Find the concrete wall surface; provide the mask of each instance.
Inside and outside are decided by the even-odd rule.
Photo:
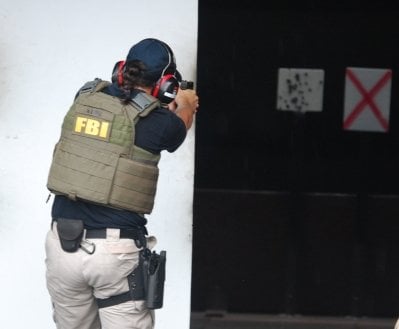
[[[141,2],[125,0],[113,1],[95,0],[80,1],[22,0],[0,0],[0,7],[0,118],[0,280],[2,295],[0,301],[1,327],[17,329],[28,328],[54,328],[50,300],[45,286],[44,239],[50,224],[50,211],[53,198],[47,203],[46,181],[54,145],[59,136],[62,119],[70,105],[77,90],[86,82],[96,77],[109,80],[115,62],[125,58],[130,47],[143,38],[150,37],[160,38],[169,44],[175,52],[178,68],[184,79],[195,80],[197,44],[197,0],[177,0],[166,2],[159,0]],[[159,239],[155,250],[167,250],[167,266],[164,307],[156,312],[156,329],[168,328],[185,329],[189,328],[190,308],[192,229],[192,199],[194,168],[194,127],[181,148],[174,154],[164,154],[160,164],[160,184],[157,193],[155,209],[149,218],[148,231]]]

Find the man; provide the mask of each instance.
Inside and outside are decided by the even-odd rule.
[[[169,46],[160,40],[149,38],[139,42],[131,48],[125,61],[118,62],[114,68],[112,84],[99,79],[85,84],[78,92],[72,105],[64,119],[60,139],[56,145],[49,174],[47,186],[55,195],[52,211],[52,223],[46,239],[46,280],[54,311],[54,320],[58,329],[149,329],[154,327],[154,309],[160,306],[149,306],[145,292],[142,265],[147,251],[153,247],[156,241],[154,236],[147,236],[145,215],[152,212],[158,175],[158,162],[162,151],[174,152],[184,141],[198,107],[198,97],[194,90],[179,88],[181,76],[177,70],[174,55]]]

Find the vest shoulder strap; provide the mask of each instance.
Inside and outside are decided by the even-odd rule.
[[[140,117],[145,117],[153,110],[161,105],[160,101],[156,98],[151,95],[147,94],[143,92],[138,92],[132,99],[129,105],[133,107],[134,111],[130,114],[131,120],[136,121]],[[111,84],[110,82],[101,80],[100,78],[95,78],[94,80],[86,82],[80,89],[78,92],[78,96],[85,94],[92,94],[98,92],[102,90],[106,87]]]
[[[139,93],[133,97],[127,108],[132,108],[128,113],[130,118],[135,124],[141,118],[146,116],[153,110],[161,105],[158,99],[152,96],[145,93]]]
[[[96,78],[94,80],[86,82],[80,89],[78,92],[78,94],[91,93],[100,91],[110,84],[110,82],[101,80],[102,79]]]
[[[161,105],[158,99],[154,97],[143,92],[141,92],[134,95],[136,96],[132,98],[131,104],[138,110],[139,114],[140,117],[144,117],[148,115],[152,110],[160,106]]]

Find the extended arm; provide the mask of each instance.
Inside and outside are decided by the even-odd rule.
[[[189,89],[179,89],[179,90],[174,101],[168,106],[171,111],[175,112],[176,115],[182,119],[185,124],[187,130],[191,128],[193,121],[193,116],[197,111],[199,104],[199,98],[195,90]]]

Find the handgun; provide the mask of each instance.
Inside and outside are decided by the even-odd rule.
[[[180,88],[184,90],[185,89],[194,89],[194,83],[193,81],[183,80],[182,80],[180,84]]]

